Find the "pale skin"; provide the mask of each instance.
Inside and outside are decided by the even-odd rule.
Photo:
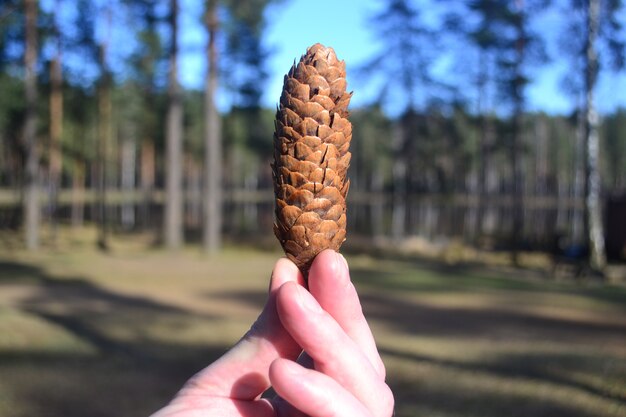
[[[385,370],[367,321],[363,315],[357,292],[350,279],[348,265],[342,256],[329,249],[317,256],[309,272],[307,291],[302,275],[294,264],[286,259],[279,259],[273,270],[267,303],[260,316],[247,334],[226,354],[191,378],[168,405],[155,413],[152,417],[386,417],[393,415],[393,394],[385,382]],[[266,399],[260,397],[271,385],[277,394],[274,398]]]

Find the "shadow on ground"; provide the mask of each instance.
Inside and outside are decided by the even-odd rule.
[[[356,282],[367,285],[361,290],[361,299],[367,319],[395,335],[414,336],[458,345],[455,349],[462,351],[464,344],[481,343],[487,346],[505,346],[497,355],[488,351],[477,359],[469,360],[450,359],[432,352],[425,353],[406,348],[394,347],[392,343],[379,338],[380,351],[384,358],[393,362],[388,379],[397,397],[397,416],[427,415],[432,416],[556,416],[591,417],[603,415],[626,416],[626,359],[623,348],[619,354],[609,353],[626,345],[626,320],[604,322],[595,318],[544,315],[530,307],[505,308],[498,304],[467,307],[457,306],[452,303],[437,305],[406,298],[408,287],[389,285],[385,278],[401,281],[392,272],[375,280],[371,271],[355,269],[352,274]],[[488,278],[473,279],[474,290],[503,291],[509,299],[519,292],[521,305],[540,293],[542,282],[507,282],[501,278]],[[239,290],[210,295],[258,306],[262,305],[265,296],[261,291]],[[455,277],[448,277],[453,283],[437,284],[436,293],[461,291],[461,298],[471,295],[466,283],[458,284]],[[548,287],[547,293],[580,296],[585,296],[584,291],[566,287]],[[471,381],[475,378],[477,382],[471,390],[455,389],[457,377]],[[619,296],[603,298],[608,305],[620,311],[626,307]],[[407,363],[414,367],[413,375],[393,374],[394,367],[404,368]],[[413,283],[412,291],[431,286],[427,281]],[[485,379],[500,387],[496,389],[479,388]],[[606,405],[607,409],[590,411],[596,403]],[[435,368],[436,382],[428,381]],[[558,392],[560,398],[552,398],[550,391]],[[587,297],[594,299],[599,289]],[[588,408],[581,408],[580,404],[589,404]],[[570,394],[577,401],[568,401]],[[520,388],[508,389],[511,384]],[[524,350],[516,347],[529,347]]]
[[[468,283],[453,277],[443,285],[438,283],[439,275],[414,282],[395,273],[357,268],[354,272],[355,280],[364,286],[362,301],[368,318],[399,339],[417,336],[462,344],[467,342],[523,344],[549,343],[557,348],[552,351],[505,352],[497,355],[484,355],[475,360],[461,360],[401,346],[382,340],[380,353],[392,363],[391,370],[400,369],[406,372],[390,372],[389,382],[395,392],[398,416],[539,416],[562,416],[581,417],[626,415],[626,358],[604,353],[604,348],[626,345],[626,321],[597,322],[554,317],[486,305],[482,308],[470,308],[451,305],[434,305],[401,297],[408,291],[467,291],[470,285],[496,290],[541,292],[542,284],[518,280],[499,282],[494,278],[475,276]],[[211,327],[224,318],[195,312],[146,298],[117,293],[98,286],[84,277],[55,277],[36,267],[15,262],[0,261],[0,290],[18,287],[23,291],[7,307],[70,335],[78,347],[46,349],[0,349],[0,391],[7,390],[20,407],[7,417],[43,416],[56,417],[93,417],[146,416],[164,404],[191,375],[221,355],[228,348],[218,342],[192,343],[178,336],[188,326]],[[230,300],[260,309],[266,298],[265,292],[252,290],[230,290],[226,288],[204,294],[208,299]],[[559,395],[542,394],[544,388],[492,389],[489,384],[512,386],[523,383],[553,390]],[[566,400],[570,392],[591,404],[586,408]],[[462,381],[475,381],[477,389],[463,390]],[[622,305],[622,294],[609,299],[611,305]],[[583,353],[572,353],[570,346],[584,346]],[[588,411],[596,404],[604,406],[595,412]],[[489,380],[483,388],[480,380]]]
[[[52,327],[70,335],[80,347],[76,349],[40,349],[27,347],[23,349],[0,349],[0,370],[3,376],[0,386],[7,384],[11,395],[20,406],[11,417],[36,416],[146,416],[166,403],[190,376],[223,354],[228,347],[219,344],[199,345],[175,343],[176,334],[190,322],[209,321],[216,319],[144,298],[115,293],[102,288],[80,277],[65,277],[61,279],[47,275],[43,270],[33,266],[4,261],[0,263],[0,289],[17,286],[28,287],[27,295],[9,307],[30,318],[43,321]],[[169,331],[174,342],[169,343],[153,336],[156,327],[160,332]]]
[[[573,280],[557,282],[545,270],[523,269],[467,263],[459,263],[451,264],[420,259],[397,261],[382,261],[366,267],[352,266],[351,270],[355,280],[363,284],[378,286],[383,282],[386,289],[428,292],[447,292],[451,290],[462,292],[510,290],[543,293],[556,293],[574,295],[579,295],[605,303],[610,303],[626,311],[626,286],[602,283],[601,281],[585,280]],[[427,273],[427,279],[416,280],[412,278],[415,268]]]

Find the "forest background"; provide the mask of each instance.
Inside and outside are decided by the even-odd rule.
[[[520,252],[537,251],[588,261],[592,270],[602,272],[608,260],[624,260],[626,247],[626,116],[623,99],[625,12],[622,0],[421,1],[395,0],[370,4],[365,27],[374,40],[358,62],[347,62],[349,87],[356,92],[351,116],[354,127],[349,204],[349,245],[359,250],[436,250],[455,242],[483,250],[505,250],[517,264]],[[150,232],[155,243],[175,250],[186,242],[200,243],[208,253],[219,251],[223,240],[270,243],[273,210],[271,170],[274,102],[269,93],[292,62],[281,62],[281,74],[270,74],[269,61],[291,35],[271,26],[295,0],[207,1],[92,0],[2,0],[0,14],[0,231],[22,231],[22,244],[31,250],[54,245],[59,226],[98,225],[97,245],[106,251],[111,233]],[[286,25],[285,30],[302,34],[323,28],[322,42],[350,45],[347,28],[350,1],[336,9],[313,6],[298,25]],[[544,89],[546,67],[556,85]],[[557,112],[551,102],[566,103]],[[302,54],[308,43],[296,47]],[[597,95],[599,82],[605,94]]]
[[[274,210],[271,169],[274,116],[285,72],[315,41],[334,47],[347,66],[353,127],[347,240],[342,248],[395,395],[397,416],[470,417],[626,417],[626,73],[624,69],[626,8],[622,0],[205,0],[0,0],[0,416],[146,416],[165,405],[189,377],[221,356],[248,330],[267,300],[267,277],[281,250],[272,232]]]

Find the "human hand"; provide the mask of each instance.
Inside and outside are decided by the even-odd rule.
[[[302,275],[291,261],[283,258],[276,263],[272,276],[268,301],[263,311],[248,333],[225,355],[190,379],[168,406],[155,413],[152,417],[300,417],[306,415],[313,417],[334,417],[347,416],[390,417],[393,411],[393,396],[385,381],[385,370],[368,325],[363,315],[357,293],[350,280],[347,264],[342,256],[328,249],[317,256],[309,272],[309,291],[305,290]],[[272,399],[264,399],[260,397],[271,385],[278,395]]]

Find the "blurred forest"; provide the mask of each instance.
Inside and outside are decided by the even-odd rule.
[[[626,259],[626,108],[599,115],[594,94],[599,73],[624,70],[625,49],[624,8],[622,0],[434,0],[426,1],[388,0],[372,18],[371,29],[386,47],[348,77],[353,90],[377,88],[376,101],[352,110],[353,134],[348,243],[367,249],[401,247],[408,242],[457,242],[483,249],[508,251],[515,263],[520,252],[538,250],[564,257],[587,259],[592,268],[601,272],[608,260]],[[176,248],[187,242],[202,244],[207,252],[219,251],[223,238],[262,242],[272,238],[273,195],[270,170],[274,109],[264,108],[260,100],[268,80],[267,61],[272,52],[263,41],[270,8],[280,8],[289,0],[207,0],[197,18],[205,29],[207,42],[195,52],[207,65],[203,90],[185,88],[180,84],[181,6],[178,0],[1,0],[0,5],[0,231],[23,230],[23,244],[31,250],[54,243],[57,228],[98,224],[98,245],[106,250],[110,233],[149,231],[165,247]],[[567,116],[528,111],[526,90],[538,68],[548,62],[566,61],[569,71],[562,83],[577,110]],[[544,35],[532,23],[549,10],[560,10],[561,26],[545,29],[559,32],[559,54],[548,56]],[[431,65],[444,52],[455,62],[455,73],[442,76]],[[437,19],[425,19],[420,8],[436,4]],[[219,107],[218,94],[228,95],[228,108]],[[399,112],[388,112],[390,102]]]

